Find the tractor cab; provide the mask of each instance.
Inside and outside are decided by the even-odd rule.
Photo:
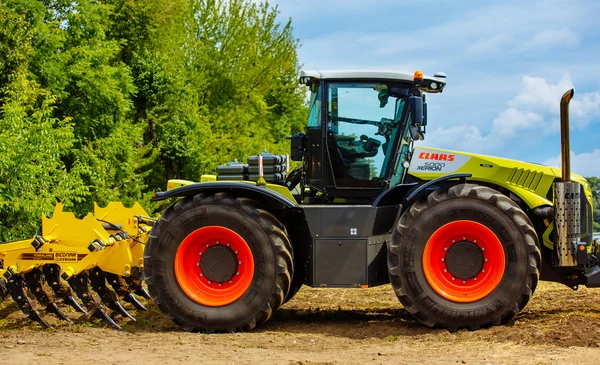
[[[407,73],[374,71],[302,71],[299,80],[310,89],[309,115],[305,132],[292,137],[292,160],[303,161],[304,176],[301,183],[313,192],[315,200],[323,199],[332,200],[339,198],[361,200],[374,199],[385,189],[402,181],[406,169],[404,161],[408,161],[414,139],[423,139],[426,122],[426,107],[423,92],[441,92],[445,85],[445,75],[437,73],[435,77],[425,77],[418,71],[413,75]]]

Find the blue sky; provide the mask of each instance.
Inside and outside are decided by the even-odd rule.
[[[571,86],[577,91],[571,105],[571,142],[573,171],[588,176],[600,176],[600,21],[600,1],[477,1],[301,0],[279,0],[270,2],[278,5],[282,19],[292,18],[295,34],[300,41],[299,59],[305,69],[380,69],[412,72],[418,69],[429,75],[441,70],[448,75],[448,85],[443,93],[428,97],[429,126],[424,145],[461,150],[559,166],[560,141],[558,120],[559,98]]]

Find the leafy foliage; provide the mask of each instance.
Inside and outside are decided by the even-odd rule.
[[[587,179],[590,184],[592,189],[593,199],[593,204],[594,210],[593,214],[594,218],[594,232],[600,232],[600,178],[596,177],[589,177],[585,179]]]
[[[90,210],[94,201],[103,204],[113,200],[129,203],[140,201],[149,209],[153,208],[150,198],[154,191],[164,189],[167,178],[198,180],[203,173],[212,173],[217,165],[268,149],[274,153],[285,153],[289,147],[285,137],[302,128],[305,110],[304,95],[297,83],[297,40],[293,37],[291,22],[280,23],[277,9],[266,3],[244,0],[6,0],[0,3],[0,240],[25,237],[36,232],[41,214],[49,214],[57,201],[81,215]]]

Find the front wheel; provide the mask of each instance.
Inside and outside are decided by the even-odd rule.
[[[482,326],[497,325],[511,318],[527,304],[539,280],[540,253],[537,236],[527,215],[511,200],[497,191],[487,187],[468,184],[453,186],[448,191],[435,191],[425,200],[417,202],[401,216],[389,246],[388,265],[391,282],[396,294],[404,307],[424,324],[456,330],[462,328],[476,329]]]
[[[292,248],[284,227],[272,214],[257,207],[256,203],[249,199],[235,198],[223,193],[212,195],[199,195],[182,199],[168,209],[154,227],[145,248],[144,270],[147,284],[152,297],[162,312],[184,329],[223,332],[242,330],[247,331],[264,322],[282,305],[289,291],[293,272]]]

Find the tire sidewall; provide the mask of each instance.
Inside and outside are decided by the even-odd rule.
[[[413,220],[405,236],[399,237],[398,229],[394,233],[394,241],[401,242],[397,253],[401,263],[401,285],[408,290],[412,298],[423,297],[414,303],[431,317],[435,317],[437,322],[464,324],[465,317],[471,322],[487,320],[496,313],[499,314],[517,300],[527,282],[528,255],[524,237],[511,217],[494,205],[480,200],[465,198],[456,198],[444,201],[428,208]],[[446,224],[459,220],[469,220],[480,223],[489,228],[499,239],[503,247],[505,258],[504,274],[499,284],[489,295],[477,301],[468,303],[459,303],[448,300],[437,293],[429,284],[425,276],[422,264],[423,254],[426,244],[435,231]]]
[[[187,209],[169,221],[157,234],[157,240],[152,246],[153,271],[163,273],[154,277],[163,281],[155,284],[161,301],[173,310],[168,311],[176,316],[180,315],[182,320],[195,327],[234,328],[243,326],[245,322],[256,315],[269,300],[276,282],[276,256],[271,243],[269,237],[260,224],[246,213],[227,205],[203,205]],[[184,293],[176,279],[174,268],[175,256],[180,244],[189,234],[198,229],[206,226],[220,226],[230,229],[240,235],[245,241],[252,252],[254,263],[254,273],[251,284],[244,294],[234,302],[224,306],[213,307],[200,304],[189,297]]]

